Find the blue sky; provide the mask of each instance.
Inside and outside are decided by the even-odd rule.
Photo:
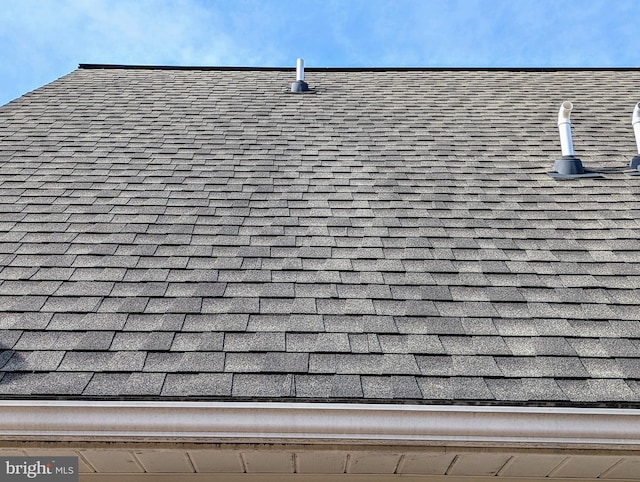
[[[296,57],[304,57],[307,67],[524,67],[640,67],[640,43],[637,32],[640,21],[640,0],[0,0],[0,105],[72,71],[81,63],[235,66],[295,66]]]

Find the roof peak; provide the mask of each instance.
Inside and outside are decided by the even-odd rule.
[[[305,70],[313,72],[370,71],[386,72],[391,71],[494,71],[517,72],[521,71],[534,72],[579,71],[640,71],[640,67],[309,67],[305,67]],[[290,71],[294,69],[290,66],[280,67],[231,66],[185,66],[163,65],[136,65],[114,64],[102,64],[80,63],[79,69],[108,69],[151,70],[197,70],[226,71]]]

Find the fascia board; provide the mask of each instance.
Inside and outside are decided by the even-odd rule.
[[[504,446],[524,445],[528,447],[619,448],[640,449],[640,410],[453,406],[420,406],[364,404],[193,402],[60,401],[0,400],[0,441],[35,441],[128,442],[135,441],[183,443],[191,442],[234,443],[378,444]]]

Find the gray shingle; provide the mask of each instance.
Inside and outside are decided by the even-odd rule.
[[[198,283],[170,283],[166,290],[167,291],[154,296],[160,296],[164,295],[168,297],[198,297],[202,296],[207,297],[212,297],[221,296],[225,293],[226,285],[225,283],[210,283],[200,282]]]
[[[211,396],[230,396],[232,392],[233,374],[217,373],[185,374],[180,374],[168,373],[162,389],[161,395],[170,397]]]
[[[150,298],[144,310],[149,313],[199,313],[203,304],[203,299],[199,297],[165,297],[161,298]]]
[[[573,327],[576,333],[576,336],[597,338],[598,337],[607,337],[611,335],[613,331],[609,321],[583,320],[569,320],[569,324]]]
[[[117,351],[124,351],[128,350],[139,351],[168,350],[172,344],[174,333],[170,332],[117,332],[110,348]]]
[[[23,336],[23,332],[18,330],[14,330],[0,329],[0,340],[2,340],[0,343],[0,350],[7,350],[15,347],[15,349],[20,350],[20,346],[16,344],[21,337]]]
[[[76,313],[56,313],[52,315],[51,320],[47,328],[52,330],[69,331],[102,330],[119,330],[123,328],[127,319],[127,314],[85,313],[80,314]]]
[[[373,302],[376,314],[380,315],[399,316],[432,316],[440,314],[439,313],[437,308],[433,301],[413,300],[400,301],[394,300],[374,300]]]
[[[374,303],[369,299],[327,299],[323,298],[316,301],[317,307],[317,312],[321,314],[338,315],[365,315],[376,314],[376,310],[374,308]]]
[[[294,297],[294,283],[227,283],[223,294],[228,297],[239,297],[292,298]],[[305,297],[296,292],[297,295],[303,298]]]
[[[618,365],[624,374],[624,378],[637,379],[640,372],[640,359],[636,358],[617,358],[616,361]]]
[[[83,395],[92,396],[132,396],[136,395],[141,396],[152,395],[156,396],[160,395],[166,375],[162,373],[96,373],[83,391]]]
[[[185,314],[129,314],[128,316],[124,315],[117,315],[120,316],[126,316],[126,320],[124,324],[124,329],[131,332],[140,331],[152,332],[159,331],[168,331],[172,332],[181,330],[185,322]],[[117,316],[113,314],[107,315],[105,314],[104,317],[112,317]]]
[[[2,351],[0,351],[0,369],[6,364],[13,358],[16,358],[16,360],[21,360],[22,356],[19,352],[17,353],[13,350],[6,349],[3,345],[2,347]],[[15,364],[15,360],[13,363]]]
[[[430,300],[452,300],[452,296],[449,286],[426,286],[404,285],[395,285],[390,287],[392,295],[394,299]]]
[[[336,284],[324,283],[296,283],[293,284],[296,297],[307,298],[334,298],[338,296]]]
[[[476,335],[479,337],[488,337],[494,335],[498,335],[497,330],[493,322],[493,319],[487,318],[466,318],[462,320],[464,331],[467,335]]]
[[[106,297],[101,300],[97,309],[98,313],[107,313],[111,314],[116,313],[126,313],[131,314],[144,312],[149,302],[149,298],[145,297]]]
[[[531,320],[525,320],[505,318],[494,319],[495,326],[499,335],[506,337],[525,337],[536,336],[538,333],[536,323],[532,323]]]
[[[482,378],[453,378],[431,377],[418,377],[417,381],[424,399],[429,400],[494,400],[493,395]]]
[[[252,315],[249,316],[248,325],[245,326],[247,330],[259,332],[287,332],[291,331],[296,332],[320,332],[324,331],[324,326],[323,317],[319,315],[291,314],[289,315]]]
[[[186,266],[173,266],[167,265],[166,268],[185,268],[189,270],[218,270],[239,269],[242,265],[242,258],[214,257],[192,257],[187,260]],[[220,281],[229,281],[227,280],[220,279]]]
[[[342,352],[346,352],[350,351],[350,345],[348,335],[344,333],[286,333],[286,351],[291,352],[308,352],[317,353],[326,352],[331,353]]]
[[[305,353],[285,353],[279,352],[257,353],[232,353],[226,353],[225,362],[225,372],[235,372],[239,373],[248,372],[261,372],[306,373],[309,369],[309,355]]]
[[[382,351],[386,353],[403,353],[426,354],[444,354],[445,350],[438,336],[432,335],[425,335],[412,334],[408,335],[379,335],[378,338]]]
[[[146,372],[161,372],[159,373],[190,372],[222,372],[224,368],[224,354],[220,352],[149,352],[146,356],[143,370]]]
[[[116,297],[134,297],[143,296],[141,297],[163,296],[167,290],[167,283],[161,282],[119,282],[114,283],[110,295]]]
[[[46,296],[24,295],[19,296],[7,295],[2,295],[0,298],[0,312],[37,312],[43,308],[47,302],[48,298]],[[53,311],[44,309],[44,311]],[[87,306],[91,303],[89,302]]]
[[[53,313],[31,313],[18,312],[16,313],[3,313],[0,317],[0,329],[44,329],[50,322],[53,316]]]
[[[420,373],[416,360],[413,355],[383,354],[336,354],[335,359],[337,373],[344,374],[361,374],[374,375],[391,374],[414,375]]]
[[[616,361],[612,359],[592,358],[583,358],[580,360],[592,379],[598,379],[606,378],[611,379],[619,379],[624,378],[624,373]]]
[[[600,380],[558,380],[558,384],[566,395],[569,400],[574,401],[596,401],[606,397],[611,400],[624,401],[634,400],[636,395],[623,380],[617,380],[604,379]]]
[[[459,334],[465,334],[461,318],[429,317],[394,317],[394,321],[397,326],[399,333],[406,334]]]
[[[0,394],[22,395],[27,394],[32,394],[34,390],[41,386],[47,378],[47,373],[22,373],[16,372],[14,373],[3,373],[3,377],[0,380]],[[0,355],[0,362],[2,362],[2,355]],[[9,355],[12,353],[6,353]]]
[[[499,379],[487,378],[486,383],[493,394],[496,400],[505,400],[552,401],[567,400],[567,396],[560,388],[555,380],[547,378]]]
[[[218,314],[191,314],[187,315],[184,324],[184,330],[189,332],[198,331],[244,331],[247,327],[249,320],[249,315],[244,313],[222,313]]]
[[[171,351],[185,352],[186,351],[222,351],[223,349],[224,334],[220,332],[197,332],[195,333],[176,333],[174,337],[172,338]]]
[[[167,281],[170,271],[174,271],[167,268],[144,269],[127,266],[125,275],[122,281],[130,283],[133,282],[162,282]]]
[[[14,352],[10,359],[1,367],[3,371],[11,372],[32,371],[55,371],[60,364],[61,360],[65,355],[65,351],[34,351],[30,352]]]
[[[163,276],[161,281],[165,280],[169,282],[181,283],[196,282],[218,282],[219,274],[218,270],[208,269],[186,269],[182,270],[178,269],[172,269],[170,270],[154,270],[154,272],[159,271]]]
[[[370,353],[369,342],[369,334],[350,334],[348,336],[351,353]]]
[[[0,295],[52,295],[60,287],[61,283],[60,281],[48,281],[26,280],[13,280],[7,279],[0,284]]]
[[[277,397],[291,397],[295,395],[294,390],[293,375],[281,374],[235,374],[233,378],[232,396],[240,398],[249,397],[256,397],[261,398],[266,397],[270,398]]]
[[[259,302],[259,309],[261,314],[316,314],[316,300],[312,298],[261,298]]]
[[[466,401],[617,406],[640,399],[637,380],[640,332],[636,294],[640,285],[640,257],[637,253],[636,180],[618,169],[630,151],[628,128],[602,114],[580,120],[587,135],[583,156],[608,178],[570,183],[552,180],[544,173],[558,148],[548,117],[567,80],[581,87],[574,100],[601,113],[603,105],[619,111],[636,102],[631,93],[640,78],[635,70],[443,71],[311,70],[317,94],[305,99],[305,114],[291,109],[291,96],[281,96],[289,74],[278,70],[83,68],[0,111],[3,203],[0,233],[0,360],[9,370],[0,379],[2,396],[35,394],[47,397],[215,397],[430,401],[436,403]],[[442,127],[460,122],[456,106],[471,93],[486,100],[474,112],[473,127],[446,132]],[[496,108],[495,99],[515,107],[506,114]],[[472,151],[474,162],[460,164]],[[315,129],[300,131],[301,122]]]
[[[66,396],[73,395],[81,395],[92,376],[92,373],[76,373],[60,372],[38,373],[24,373],[16,372],[5,374],[0,383],[0,393],[11,395],[62,395]]]
[[[121,281],[124,277],[126,272],[126,268],[78,268],[80,269],[75,269],[68,279],[71,281],[110,281],[114,282]]]
[[[527,378],[544,377],[576,377],[585,378],[589,375],[579,359],[570,357],[546,357],[539,356],[535,357],[496,357],[496,363],[506,377],[523,377]]]
[[[436,355],[432,356],[417,356],[416,361],[420,369],[421,374],[429,376],[451,376],[453,373],[453,359],[451,356]]]
[[[415,378],[411,376],[388,376],[384,377],[378,376],[362,376],[362,385],[364,397],[368,399],[421,399],[422,395]]]
[[[363,397],[363,389],[359,375],[304,375],[296,374],[294,379],[295,385],[295,393],[296,397],[311,399],[318,398],[322,399],[333,398],[350,399]]]
[[[640,321],[636,319],[626,319],[622,320],[609,321],[611,326],[613,334],[617,337],[625,337],[636,338],[640,337]]]
[[[263,332],[259,333],[227,333],[224,338],[224,352],[257,352],[280,351],[285,351],[285,334],[282,332]]]
[[[470,355],[462,356],[457,355],[452,357],[452,367],[453,373],[457,376],[501,376],[504,374],[497,365],[493,356],[488,356],[476,355],[468,356]]]
[[[112,291],[114,284],[113,282],[95,281],[71,281],[67,282],[63,282],[55,292],[55,296],[84,296],[88,297],[97,296],[108,296]]]
[[[615,354],[610,354],[605,348],[601,342],[601,340],[596,338],[571,338],[566,341],[575,351],[580,357],[604,357],[615,356]]]
[[[201,313],[222,314],[243,314],[260,313],[259,300],[255,298],[203,298],[202,301],[201,309],[195,311],[201,311]]]
[[[450,400],[454,399],[454,388],[451,383],[451,379],[447,377],[427,377],[423,378],[417,378],[418,385],[422,394],[422,398],[426,400]]]
[[[336,354],[311,353],[309,356],[309,374],[337,374],[337,365]]]
[[[93,371],[102,372],[125,371],[130,372],[142,370],[146,354],[145,352],[122,352],[67,352],[59,366],[59,370],[64,371]]]
[[[631,340],[616,338],[604,338],[600,340],[600,342],[604,350],[611,356],[616,356],[630,358],[640,357],[640,342],[636,339]],[[578,353],[580,352],[576,349]],[[569,340],[570,344],[571,340]]]

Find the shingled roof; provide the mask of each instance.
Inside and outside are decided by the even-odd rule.
[[[310,93],[291,94],[292,71],[283,69],[144,68],[88,65],[0,109],[0,398],[45,398],[316,401],[634,406],[640,401],[639,216],[640,179],[624,172],[636,149],[630,119],[640,83],[640,70],[307,69]],[[572,100],[575,150],[586,166],[602,173],[602,178],[562,181],[546,174],[560,154],[556,123],[557,109],[562,101]]]

